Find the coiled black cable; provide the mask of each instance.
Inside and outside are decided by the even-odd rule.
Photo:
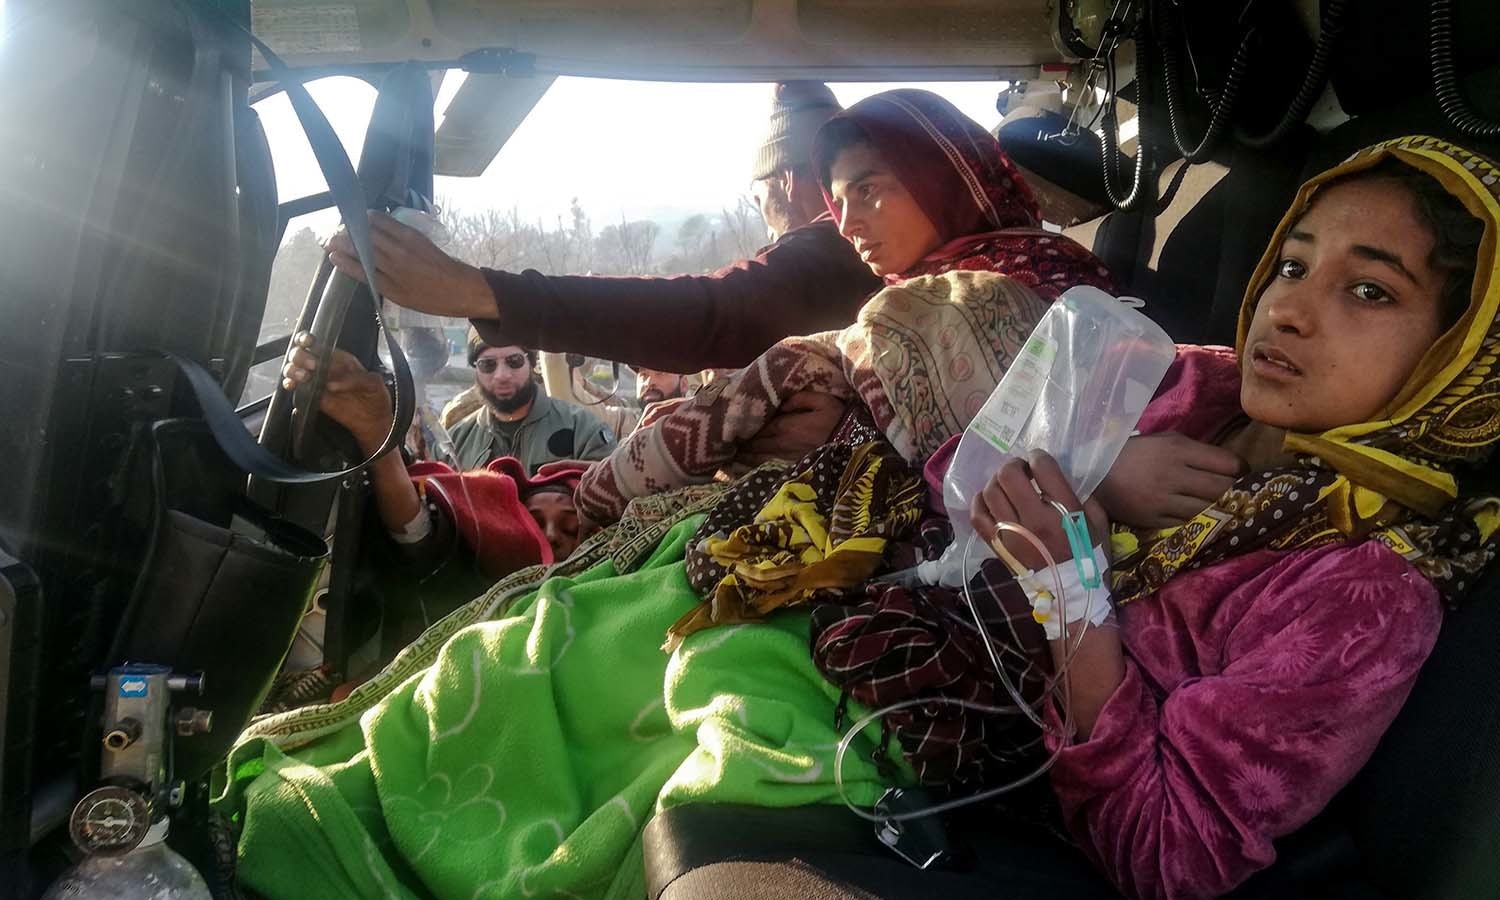
[[[1247,71],[1255,30],[1253,25],[1246,29],[1231,61],[1229,70],[1215,100],[1210,98],[1210,121],[1205,133],[1195,146],[1185,139],[1179,111],[1182,103],[1175,44],[1180,35],[1170,14],[1162,9],[1169,0],[1157,0],[1148,4],[1150,29],[1158,31],[1161,37],[1161,51],[1167,112],[1172,140],[1182,157],[1191,164],[1208,160],[1227,130]]]
[[[1262,149],[1278,142],[1304,121],[1313,104],[1322,93],[1330,77],[1331,52],[1342,32],[1346,0],[1323,0],[1320,28],[1306,75],[1281,120],[1269,131],[1261,135],[1251,135],[1239,130],[1237,137],[1244,145],[1257,149]]]
[[[1114,183],[1119,174],[1120,158],[1116,71],[1112,55],[1106,66],[1106,95],[1103,102],[1102,145],[1103,180],[1107,197],[1116,209],[1127,211],[1137,208],[1149,192],[1148,185],[1150,168],[1147,164],[1148,154],[1145,126],[1145,112],[1150,102],[1149,94],[1152,41],[1149,29],[1143,20],[1136,24],[1133,38],[1136,46],[1136,69],[1138,133],[1133,179],[1129,191],[1122,192]]]
[[[1430,8],[1430,60],[1434,92],[1441,109],[1451,125],[1468,136],[1484,139],[1500,138],[1500,124],[1483,119],[1474,112],[1464,97],[1459,82],[1455,57],[1454,42],[1455,17],[1452,0],[1432,0]]]

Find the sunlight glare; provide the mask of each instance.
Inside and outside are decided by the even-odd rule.
[[[733,207],[748,192],[750,163],[768,127],[772,85],[761,83],[667,83],[559,77],[481,176],[469,178],[437,176],[434,199],[462,210],[515,210],[524,221],[551,223],[567,214],[574,197],[598,227],[625,219],[673,220]],[[284,94],[257,103],[273,152],[280,196],[283,201],[324,190],[326,186]],[[370,84],[352,77],[331,77],[314,82],[309,88],[356,162],[376,93]],[[925,84],[852,83],[829,85],[845,106],[877,92],[899,86],[924,88],[942,94],[986,128],[993,129],[1001,120],[995,106],[1001,81]],[[438,123],[466,78],[464,72],[449,71],[442,82],[434,105]],[[313,227],[322,234],[332,230],[338,216],[319,214]]]
[[[445,74],[434,103],[434,110],[435,130],[441,128],[449,105],[470,74],[460,69],[448,69]]]

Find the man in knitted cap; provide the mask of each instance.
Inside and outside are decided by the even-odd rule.
[[[752,169],[752,191],[773,240],[827,214],[826,204],[811,165],[813,138],[820,126],[842,108],[831,92],[822,82],[795,81],[776,84],[774,89],[773,108],[767,137],[756,153]]]
[[[464,470],[482,467],[493,459],[510,456],[519,460],[527,471],[534,471],[544,464],[561,460],[596,460],[604,458],[615,447],[616,437],[596,416],[581,407],[549,397],[540,387],[535,376],[535,352],[516,345],[492,346],[472,327],[467,342],[469,361],[475,372],[475,387],[484,404],[450,429],[458,462]]]
[[[547,275],[533,270],[518,273],[478,268],[451,258],[420,233],[381,213],[370,215],[378,254],[375,261],[386,296],[401,306],[436,315],[469,318],[491,346],[517,345],[541,350],[578,353],[674,373],[743,366],[783,337],[843,328],[853,322],[861,304],[882,285],[840,233],[822,203],[808,151],[816,129],[840,107],[821,83],[789,82],[775,87],[768,135],[755,155],[755,193],[776,240],[754,256],[707,275],[654,278]],[[835,427],[843,409],[824,395],[813,395],[790,406],[754,449],[757,458],[795,459],[822,442]],[[341,231],[327,244],[332,263],[358,280],[364,275],[348,236]]]

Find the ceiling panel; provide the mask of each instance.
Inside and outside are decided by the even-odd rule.
[[[295,65],[379,63],[409,59],[452,60],[480,49],[508,49],[535,56],[537,73],[673,80],[742,81],[808,77],[848,80],[1026,77],[1038,64],[1061,59],[1051,40],[1050,23],[1055,12],[1044,0],[615,0],[258,0],[254,9],[257,30]]]

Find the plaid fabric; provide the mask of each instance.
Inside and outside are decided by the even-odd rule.
[[[950,521],[946,516],[929,511],[917,524],[914,536],[905,540],[892,542],[887,554],[887,571],[899,572],[915,567],[920,563],[939,559],[945,549],[953,540],[953,531]]]
[[[885,288],[865,303],[856,322],[842,330],[783,339],[735,375],[718,380],[656,422],[631,434],[608,458],[592,467],[582,480],[576,497],[580,512],[594,522],[614,522],[629,500],[686,484],[705,483],[734,462],[744,444],[773,420],[791,395],[811,391],[867,407],[884,436],[904,459],[914,462],[928,457],[950,436],[962,432],[1013,361],[1047,307],[1039,295],[1016,280],[992,272],[954,271]]]
[[[851,698],[873,709],[916,698],[957,698],[993,706],[1015,705],[996,672],[961,592],[939,587],[910,588],[873,582],[860,601],[849,605],[820,604],[812,613],[812,654],[821,672]],[[1043,755],[1040,729],[1022,714],[989,714],[944,702],[898,710],[885,716],[884,726],[897,737],[903,752],[924,785],[968,793],[1014,779],[1036,767]],[[984,563],[969,588],[1005,672],[1029,704],[1036,704],[1052,671],[1049,647],[1024,595],[998,560]]]

